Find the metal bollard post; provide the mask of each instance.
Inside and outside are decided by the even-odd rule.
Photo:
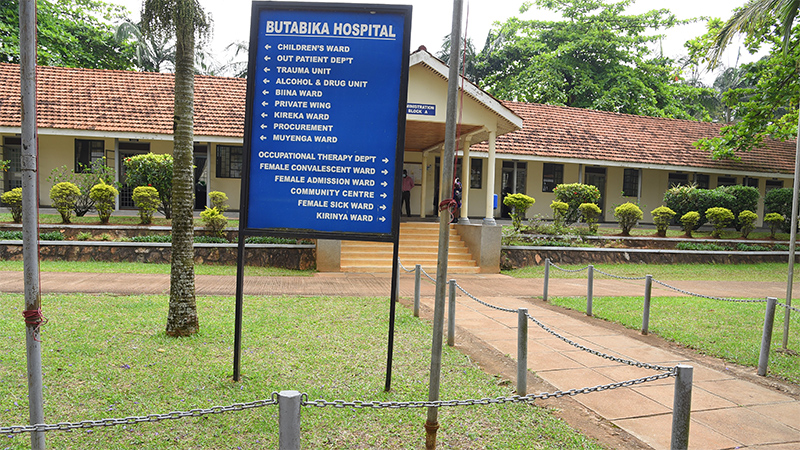
[[[517,357],[518,361],[517,372],[517,395],[522,396],[527,395],[527,370],[528,366],[527,362],[528,346],[528,329],[527,308],[518,308],[518,353]]]
[[[549,282],[550,264],[550,259],[546,257],[545,262],[544,280],[543,293],[543,300],[546,302],[548,299],[548,286]]]
[[[415,277],[414,300],[413,313],[414,317],[419,317],[420,301],[421,277],[421,265],[416,263],[415,270]]]
[[[766,376],[767,372],[769,357],[774,321],[775,312],[777,299],[773,297],[769,297],[768,296],[761,344],[759,358],[757,373],[760,376]]]
[[[456,297],[456,280],[452,278],[449,282],[449,294],[448,317],[448,329],[447,342],[448,346],[454,346],[455,330],[455,312],[456,307],[455,303]]]
[[[691,402],[693,374],[693,367],[686,365],[678,365],[674,391],[673,412],[671,443],[670,450],[686,450],[688,447],[690,422]]]
[[[593,275],[594,269],[593,265],[588,265],[588,273],[587,296],[587,300],[586,315],[591,317],[592,315],[593,287]]]
[[[652,279],[652,275],[646,275],[645,286],[644,306],[643,311],[643,318],[641,334],[643,335],[647,335],[649,331],[650,305],[651,306]]]
[[[279,410],[279,450],[298,450],[301,448],[300,443],[300,423],[301,392],[290,390],[279,392],[278,396]]]
[[[400,275],[402,270],[401,267],[399,258],[398,257],[397,266],[394,276],[395,276],[395,301],[398,302],[400,301]]]

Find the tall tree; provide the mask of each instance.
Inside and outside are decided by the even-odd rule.
[[[133,67],[134,54],[131,45],[115,42],[113,35],[113,23],[124,19],[127,12],[123,7],[96,0],[58,0],[60,1],[37,0],[37,64],[48,66],[75,67],[126,70]],[[19,64],[19,0],[1,0],[0,5],[0,62]]]
[[[686,22],[677,20],[667,9],[654,10],[638,15],[624,14],[634,0],[621,0],[610,4],[603,0],[536,0],[522,5],[522,13],[532,4],[561,13],[563,21],[523,20],[513,17],[492,30],[486,45],[479,55],[476,69],[482,86],[499,98],[553,104],[634,114],[691,119],[697,117],[706,120],[710,117],[700,99],[710,93],[709,89],[684,84],[680,79],[680,67],[671,59],[652,54],[649,46],[661,37],[650,34]]]
[[[127,20],[118,25],[115,29],[114,37],[117,42],[130,42],[133,46],[136,59],[136,66],[139,70],[147,72],[159,72],[174,68],[175,56],[175,50],[174,39],[167,36],[155,37],[157,36],[144,36],[141,31],[140,25]]]
[[[142,32],[162,38],[174,32],[176,39],[174,114],[174,133],[172,203],[172,244],[170,297],[166,333],[171,336],[185,336],[195,334],[199,329],[195,291],[193,235],[193,195],[194,191],[193,160],[194,60],[196,37],[202,42],[210,34],[210,19],[197,0],[144,0],[142,15]]]

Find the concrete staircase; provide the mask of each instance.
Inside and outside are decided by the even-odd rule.
[[[439,233],[439,224],[431,222],[402,222],[400,226],[399,241],[399,259],[407,269],[413,269],[416,264],[420,264],[429,275],[435,276],[437,266]],[[341,241],[341,272],[348,272],[389,273],[392,267],[392,244],[383,242]],[[448,255],[448,273],[474,274],[479,272],[479,268],[466,245],[457,233],[454,225],[450,225],[450,237]]]

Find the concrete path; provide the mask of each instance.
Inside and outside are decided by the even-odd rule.
[[[615,357],[666,366],[685,364],[695,367],[689,448],[705,450],[742,448],[784,450],[800,448],[800,388],[754,376],[755,370],[729,367],[717,360],[664,344],[654,345],[656,338],[555,308],[541,301],[542,279],[516,279],[501,275],[456,275],[457,283],[469,293],[489,304],[511,309],[526,307],[531,315],[559,334],[582,345]],[[575,400],[655,449],[668,449],[670,445],[674,377],[629,387],[576,396]],[[602,385],[654,375],[658,372],[622,364],[584,352],[554,337],[533,324],[529,324],[528,367],[555,389],[564,390]],[[392,280],[387,274],[315,274],[311,277],[246,277],[245,290],[246,295],[359,296],[388,297]],[[69,292],[131,294],[163,294],[169,291],[169,275],[59,273],[41,273],[42,293]],[[516,358],[517,315],[484,306],[459,292],[457,299],[456,325],[460,333],[468,333],[502,354]],[[784,297],[786,286],[782,283],[757,283],[664,281],[669,284],[691,292],[721,297]],[[595,279],[594,296],[643,295],[643,281]],[[197,294],[234,296],[236,280],[229,276],[197,276]],[[586,296],[586,280],[559,279],[552,282],[548,293],[552,296]],[[22,292],[22,272],[0,272],[0,292]],[[435,288],[431,282],[422,282],[422,307],[433,310]],[[400,281],[400,296],[413,298],[414,286],[413,274],[402,274]],[[680,294],[655,285],[653,296],[674,296]]]

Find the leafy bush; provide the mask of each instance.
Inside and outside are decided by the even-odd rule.
[[[597,204],[601,198],[601,194],[599,190],[596,186],[579,183],[574,183],[570,184],[560,184],[555,187],[553,192],[557,201],[568,203],[569,209],[565,217],[565,224],[571,224],[577,222],[579,217],[579,206],[583,203],[593,203]]]
[[[753,245],[741,243],[740,243],[735,247],[739,251],[768,251],[773,250],[768,247],[759,245]]]
[[[671,222],[673,218],[676,214],[676,212],[669,208],[664,206],[661,206],[651,211],[653,218],[654,223],[656,226],[657,231],[657,235],[662,237],[666,237],[666,233]]]
[[[615,208],[614,215],[618,221],[622,232],[621,234],[625,236],[629,236],[631,230],[644,215],[638,205],[630,202],[627,202]]]
[[[0,200],[10,208],[13,222],[18,223],[22,223],[22,188],[18,187],[4,193],[0,196]]]
[[[772,212],[765,215],[764,222],[769,225],[770,231],[770,238],[774,239],[777,229],[785,224],[785,217],[781,214],[776,212]]]
[[[509,215],[510,214],[514,228],[517,232],[521,227],[522,221],[528,209],[535,203],[535,199],[524,194],[517,193],[507,195],[503,200],[503,204],[511,208]]]
[[[664,197],[664,205],[676,212],[676,217],[679,218],[691,211],[697,211],[700,216],[694,228],[695,230],[710,220],[704,214],[709,208],[720,207],[739,212],[745,209],[755,209],[758,201],[758,191],[751,187],[747,188],[740,186],[719,187],[713,190],[700,189],[693,185],[688,186],[674,186],[666,191]],[[755,194],[755,207],[752,202],[753,194]]]
[[[89,166],[81,165],[82,170],[77,173],[66,166],[57,167],[52,170],[48,180],[56,184],[62,182],[70,182],[74,184],[79,188],[81,195],[77,198],[73,209],[77,217],[82,217],[91,210],[95,203],[91,198],[91,188],[95,185],[102,182],[117,187],[117,183],[114,180],[116,176],[116,171],[107,165],[105,158],[100,158],[91,162]]]
[[[722,206],[731,210],[735,217],[739,217],[740,213],[746,210],[753,211],[758,209],[758,201],[761,195],[756,187],[735,185],[731,186],[718,187],[715,191],[720,191],[725,194],[729,195],[733,198],[725,201],[731,202],[727,205],[719,204],[713,206]],[[739,222],[733,222],[737,231],[741,231],[741,226]]]
[[[151,224],[153,215],[158,208],[160,201],[160,197],[157,190],[150,186],[138,186],[133,190],[132,199],[139,210],[140,222],[142,224]]]
[[[697,211],[696,204],[697,206],[698,188],[694,185],[678,185],[670,188],[665,192],[663,200],[665,206],[673,210],[678,218],[682,218],[687,213],[693,211]],[[699,214],[698,215],[698,224],[694,226],[701,226]]]
[[[65,240],[65,237],[62,232],[58,231],[54,231],[50,232],[40,233],[40,240],[51,241],[58,241]]]
[[[681,250],[709,251],[723,251],[730,250],[726,247],[718,244],[710,243],[679,242],[676,246],[676,249]]]
[[[204,211],[201,212],[200,217],[204,224],[206,229],[214,233],[218,237],[222,237],[224,229],[227,226],[228,220],[218,209],[206,207]]]
[[[23,236],[22,231],[12,231],[0,230],[0,240],[22,240]]]
[[[690,211],[683,215],[680,219],[681,224],[686,236],[688,237],[692,237],[692,232],[695,228],[697,224],[700,219],[700,214],[696,211]]]
[[[62,218],[62,223],[68,224],[71,223],[71,216],[76,203],[77,198],[81,195],[80,189],[74,184],[70,182],[62,182],[53,186],[50,191],[50,199],[51,197],[53,207],[59,212]]]
[[[569,209],[569,205],[566,203],[557,201],[553,201],[550,206],[553,211],[553,216],[555,224],[560,225],[565,224],[566,219]]]
[[[734,220],[734,216],[730,209],[719,207],[708,208],[706,212],[706,216],[714,228],[712,232],[712,237],[718,238],[721,236],[721,232]]]
[[[245,243],[258,244],[296,244],[297,240],[295,239],[279,237],[269,236],[251,236],[246,238],[245,239]]]
[[[766,193],[764,199],[765,211],[768,213],[778,213],[784,217],[784,223],[780,224],[782,231],[789,232],[791,228],[791,220],[792,208],[793,190],[789,188],[779,188],[777,189],[773,189]]]
[[[75,239],[79,241],[86,241],[92,239],[92,234],[88,232],[79,232],[78,234],[77,232]]]
[[[90,197],[94,203],[95,208],[98,212],[101,223],[107,224],[112,213],[115,207],[115,200],[119,192],[114,186],[105,183],[102,180],[100,183],[92,187],[90,193]]]
[[[748,238],[749,233],[753,231],[755,227],[755,223],[758,218],[757,214],[749,210],[744,210],[738,214],[738,220],[739,228],[742,234],[742,238]]]
[[[172,241],[171,235],[145,235],[141,236],[133,236],[128,239],[129,242],[150,243],[168,243]]]
[[[223,213],[228,209],[228,205],[225,203],[229,200],[227,196],[224,192],[218,191],[212,191],[208,193],[211,205],[211,208],[215,208],[222,213]]]
[[[194,236],[194,243],[212,243],[216,244],[223,243],[228,243],[228,240],[223,237],[213,236]]]
[[[598,205],[591,203],[582,203],[579,207],[580,214],[583,222],[589,226],[589,230],[593,233],[596,233],[598,227],[597,223],[602,212]]]
[[[168,220],[171,218],[172,179],[173,175],[173,159],[171,155],[149,153],[126,158],[124,161],[126,172],[126,183],[132,187],[148,186],[156,189],[159,196],[160,202],[157,206],[158,210],[162,212]]]

